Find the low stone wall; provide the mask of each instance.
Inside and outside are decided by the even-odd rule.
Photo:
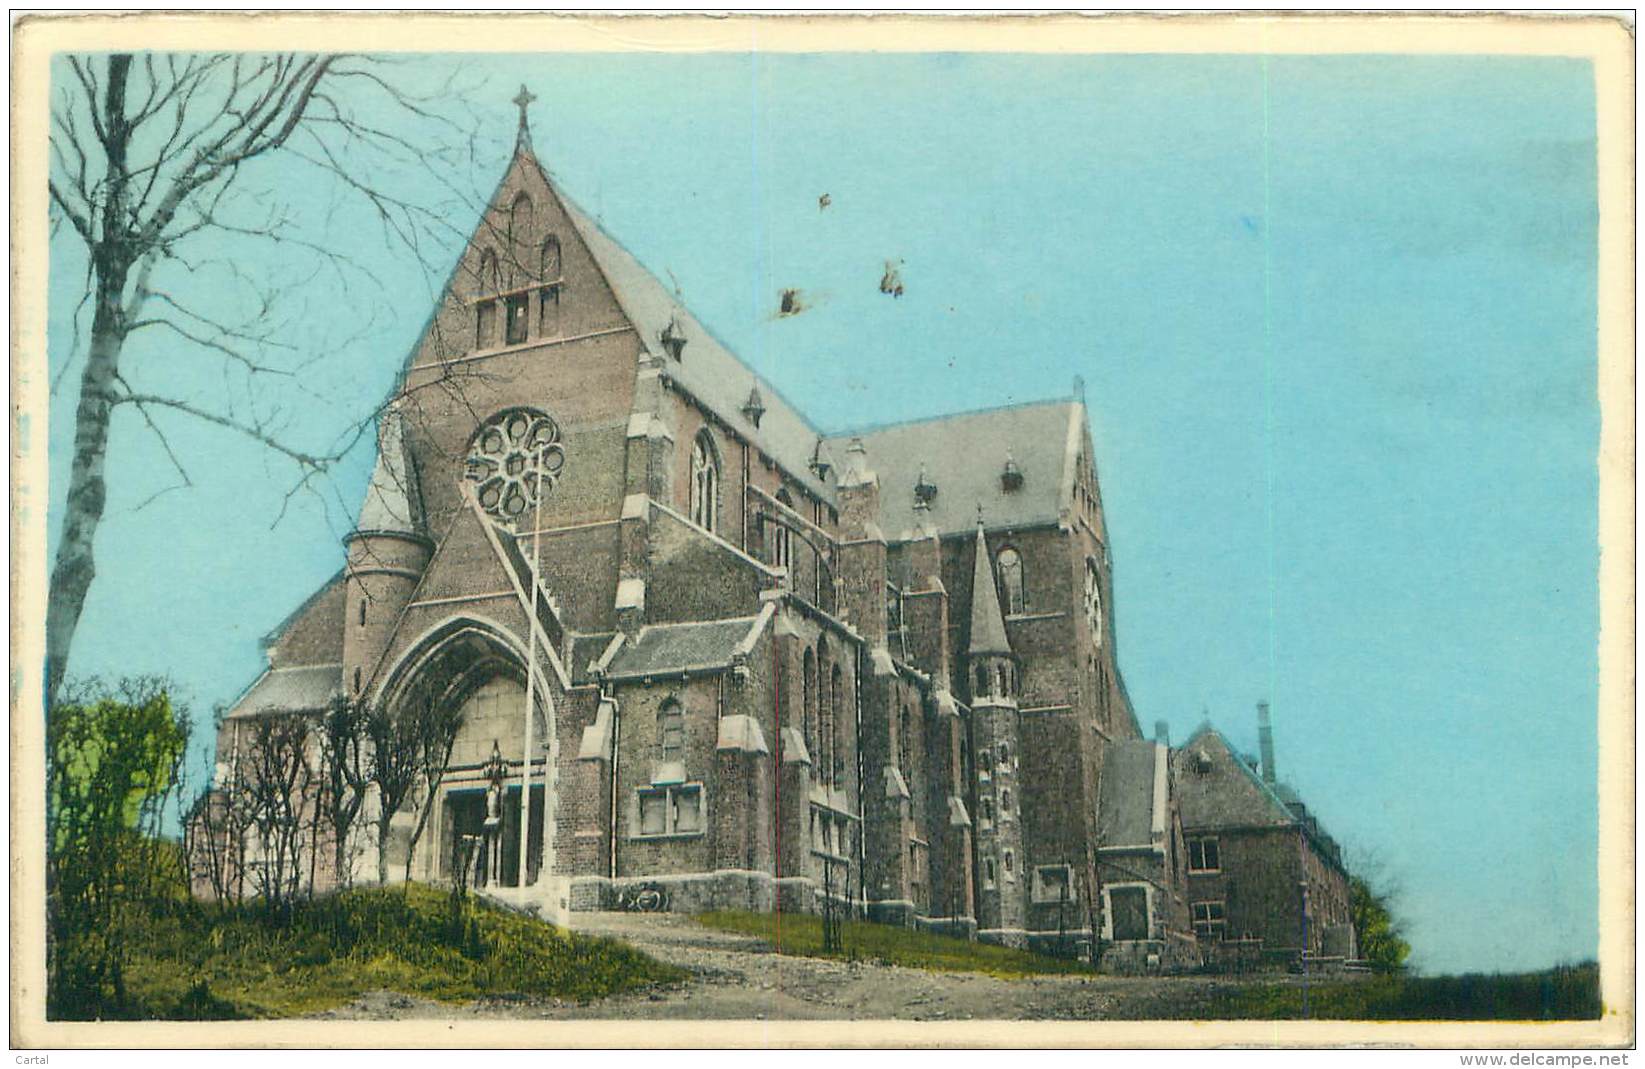
[[[934,918],[914,917],[914,926],[919,930],[970,941],[977,940],[977,921],[970,917],[948,918]]]
[[[770,912],[776,907],[777,889],[771,874],[740,870],[721,870],[716,872],[636,877],[577,877],[571,883],[571,907],[572,911],[616,910],[692,913],[731,910]]]
[[[1129,940],[1107,943],[1101,958],[1101,971],[1123,974],[1138,974],[1164,971],[1167,963],[1166,944],[1160,940]]]
[[[1010,947],[1016,949],[1028,949],[1030,933],[1022,929],[979,929],[976,933],[977,941]]]

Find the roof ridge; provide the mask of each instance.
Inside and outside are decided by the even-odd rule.
[[[865,425],[827,433],[826,437],[831,440],[876,433],[883,431],[921,424],[942,422],[948,420],[1039,407],[1078,403],[1080,398],[1070,395],[1017,402],[949,412],[930,416],[914,417]]]
[[[1276,805],[1290,822],[1300,823],[1295,813],[1291,811],[1290,807],[1264,779],[1246,763],[1240,752],[1222,731],[1208,720],[1190,739],[1196,738],[1208,731],[1218,737],[1234,759],[1234,763],[1268,800]]]

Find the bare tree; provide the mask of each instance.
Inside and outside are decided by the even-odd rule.
[[[369,707],[366,716],[366,731],[371,744],[370,776],[378,791],[377,828],[378,884],[386,885],[388,877],[388,849],[393,819],[419,781],[422,766],[415,726],[410,719],[394,715],[386,702]]]
[[[315,770],[310,759],[312,726],[307,716],[274,712],[257,718],[248,725],[238,757],[242,771],[235,778],[237,804],[243,805],[248,829],[255,834],[256,845],[248,862],[256,892],[271,912],[285,915],[300,892],[308,846],[304,836],[306,812],[314,806]]]
[[[447,247],[465,236],[448,221],[468,213],[392,194],[382,184],[383,174],[422,173],[461,201],[465,196],[449,178],[461,158],[474,159],[472,128],[452,116],[462,98],[449,83],[419,95],[393,82],[395,60],[342,55],[114,54],[61,60],[51,115],[49,191],[54,233],[66,220],[86,249],[85,292],[73,315],[75,357],[79,356],[83,315],[90,313],[76,403],[71,466],[59,542],[50,578],[46,637],[48,706],[57,704],[75,632],[96,571],[94,544],[109,495],[105,480],[112,413],[129,405],[157,437],[183,487],[193,483],[162,429],[160,412],[197,420],[252,439],[295,467],[293,493],[329,471],[369,429],[377,411],[359,413],[329,444],[314,446],[287,439],[289,413],[269,399],[268,385],[301,391],[305,356],[293,339],[294,326],[275,313],[293,290],[262,262],[246,271],[229,247],[262,246],[257,255],[301,256],[313,262],[291,267],[344,288],[375,277],[326,233],[309,238],[279,183],[257,184],[276,156],[309,168],[341,198],[355,198],[380,223],[385,240],[408,251],[431,280],[443,276]],[[128,340],[147,331],[166,338],[168,359],[212,358],[245,396],[233,401],[204,401],[159,387],[123,361]],[[201,271],[226,273],[251,293],[234,309],[202,303]],[[436,130],[434,142],[410,140],[401,127]]]
[[[371,781],[371,754],[368,737],[368,711],[362,703],[340,698],[321,716],[318,733],[320,753],[321,802],[333,841],[334,863],[338,886],[345,887],[352,885],[351,833],[363,808]]]
[[[418,694],[413,706],[402,714],[412,722],[419,773],[418,777],[422,800],[418,808],[416,823],[409,841],[406,863],[406,879],[411,880],[416,847],[437,802],[438,790],[448,765],[453,747],[464,720],[463,707],[444,694]]]

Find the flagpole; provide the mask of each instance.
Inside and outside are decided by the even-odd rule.
[[[521,808],[517,886],[523,896],[527,883],[528,854],[531,804],[530,799],[536,668],[535,652],[537,625],[538,572],[540,563],[540,514],[542,491],[541,450],[532,457],[535,470],[533,514],[533,538],[529,580],[531,587],[526,628],[528,636],[526,697],[524,712]]]

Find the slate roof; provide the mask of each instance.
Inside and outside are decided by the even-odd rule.
[[[427,532],[415,463],[404,445],[401,416],[391,408],[380,416],[376,465],[361,507],[357,528],[361,532],[388,531],[426,536]]]
[[[235,705],[228,715],[233,718],[250,717],[267,713],[316,711],[325,709],[333,699],[342,695],[343,668],[340,664],[277,668],[270,668],[256,681]]]
[[[971,655],[986,654],[1007,654],[1011,653],[994,574],[993,561],[986,540],[983,528],[979,523],[976,538],[970,635],[968,651]]]
[[[573,201],[538,161],[542,177],[560,201],[621,306],[651,352],[662,354],[659,338],[672,320],[687,339],[680,362],[661,354],[660,358],[665,369],[684,389],[747,440],[778,462],[789,475],[823,500],[834,503],[834,469],[825,480],[818,479],[809,464],[823,436],[793,405],[722,343],[642,264]],[[757,387],[765,409],[757,428],[741,410]]]
[[[867,450],[866,463],[880,478],[881,528],[893,540],[916,525],[913,490],[922,466],[938,490],[927,515],[940,534],[967,533],[976,523],[979,502],[988,529],[1057,522],[1071,494],[1073,458],[1083,439],[1086,411],[1083,402],[1068,399],[1029,403],[882,426],[834,435],[829,441],[842,452],[854,437],[861,437]],[[1021,487],[1007,492],[1001,481],[1008,454],[1023,474]]]
[[[344,580],[346,569],[340,569],[309,595],[278,624],[260,639],[260,645],[265,648],[273,645],[319,600]],[[338,639],[338,653],[340,654],[341,636],[339,632]]]
[[[1177,770],[1176,785],[1184,828],[1230,826],[1280,826],[1294,824],[1297,820],[1285,802],[1237,752],[1220,731],[1208,723],[1203,725],[1184,743],[1176,757]],[[1208,759],[1210,767],[1203,772],[1195,765],[1201,753]]]
[[[1100,783],[1098,816],[1099,844],[1102,848],[1152,846],[1154,783],[1157,768],[1156,743],[1150,740],[1132,739],[1113,744],[1105,755]]]
[[[607,677],[613,680],[634,679],[652,675],[663,675],[695,669],[720,668],[730,663],[732,652],[748,635],[758,617],[750,616],[724,620],[648,626],[641,629],[633,641],[625,644],[609,666]]]

